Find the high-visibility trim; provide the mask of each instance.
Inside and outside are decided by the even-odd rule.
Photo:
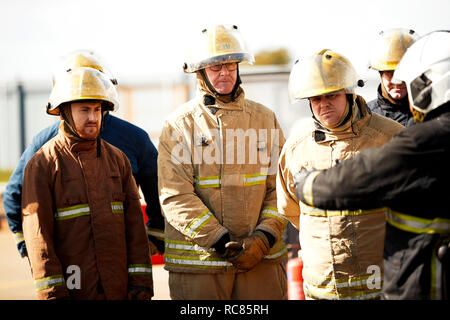
[[[12,235],[14,235],[14,238],[16,242],[16,244],[18,244],[23,241],[24,241],[24,235],[22,231],[18,231],[20,232],[16,232]]]
[[[442,282],[442,265],[438,258],[436,254],[436,250],[433,250],[432,256],[431,259],[431,283],[430,290],[431,288],[430,296],[431,300],[441,300],[442,298],[442,290],[441,286]]]
[[[166,265],[175,266],[191,267],[198,268],[214,268],[231,267],[233,264],[223,259],[207,257],[205,258],[185,256],[169,254],[164,254],[164,260]]]
[[[193,244],[189,242],[181,241],[177,241],[165,239],[165,248],[169,251],[182,252],[180,253],[200,254],[205,255],[203,254],[211,253],[211,254],[215,252],[215,248],[206,249],[196,244]]]
[[[164,240],[164,235],[165,235],[163,230],[157,229],[146,227],[147,231],[147,234],[156,238],[159,240]]]
[[[124,209],[123,202],[111,202],[112,213],[124,213]]]
[[[287,224],[288,220],[284,218],[285,217],[280,214],[279,215],[277,208],[267,206],[262,208],[261,215],[263,217],[269,217],[274,218],[280,221],[284,224]]]
[[[244,185],[246,186],[250,186],[262,184],[265,184],[267,179],[267,173],[263,173],[261,174],[245,174],[243,175],[244,179]]]
[[[375,299],[380,297],[381,293],[381,289],[372,290],[364,291],[357,291],[352,293],[346,294],[336,293],[336,291],[329,291],[329,289],[323,289],[312,286],[305,281],[303,287],[304,288],[305,298],[310,299],[315,299],[338,300],[362,300]]]
[[[62,285],[66,284],[62,275],[55,275],[53,276],[45,277],[34,281],[36,291],[40,291],[43,290]]]
[[[314,275],[304,270],[302,274],[305,282],[307,282],[311,285],[320,288],[339,288],[337,289],[346,288],[365,287],[369,290],[367,287],[367,280],[374,275],[367,275],[358,277],[354,277],[350,282],[349,279],[335,279],[331,277],[325,277],[325,278]],[[383,283],[383,277],[385,276],[381,274],[380,285],[381,287]]]
[[[404,231],[420,234],[422,233],[437,234],[446,234],[450,233],[450,219],[439,218],[431,219],[433,220],[411,216],[390,210],[387,214],[387,222],[393,226]]]
[[[196,235],[200,230],[206,223],[213,218],[213,214],[207,209],[206,210],[201,213],[203,214],[201,214],[190,223],[189,224],[183,232],[185,235],[191,238],[195,237]]]
[[[221,180],[219,176],[208,176],[204,177],[196,176],[194,178],[194,186],[200,188],[219,188],[221,185]]]
[[[284,241],[280,240],[272,247],[274,248],[270,251],[275,250],[275,252],[274,252],[269,255],[264,256],[264,259],[276,259],[283,256],[283,255],[287,255],[288,251]]]
[[[307,175],[306,180],[303,186],[303,195],[305,200],[308,205],[314,205],[313,198],[313,191],[312,193],[313,182],[317,175],[320,174],[321,171],[314,171],[311,173]]]
[[[299,201],[301,213],[302,214],[313,216],[325,217],[340,216],[353,216],[358,215],[377,214],[381,214],[386,213],[390,210],[386,207],[374,209],[364,210],[358,209],[360,210],[325,210],[310,206],[300,201]],[[384,220],[383,223],[384,225]]]
[[[87,215],[90,215],[90,209],[88,204],[81,204],[79,205],[72,206],[70,207],[57,209],[57,211],[55,214],[55,219],[58,220],[65,220]]]
[[[152,266],[148,264],[130,264],[132,265],[128,265],[128,273],[131,275],[147,275],[152,273]]]

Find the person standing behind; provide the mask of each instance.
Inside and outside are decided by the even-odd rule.
[[[320,211],[301,204],[295,194],[294,184],[294,174],[302,169],[325,169],[335,166],[339,161],[352,157],[363,149],[380,146],[389,141],[394,134],[404,128],[399,123],[377,114],[371,114],[363,98],[354,92],[354,88],[361,83],[351,62],[341,54],[328,49],[324,49],[311,56],[300,59],[293,66],[289,80],[289,95],[292,103],[301,99],[308,99],[312,113],[312,119],[303,123],[287,140],[281,153],[278,167],[277,186],[278,211],[298,229],[303,265],[304,291],[306,299],[378,299],[381,288],[367,288],[365,284],[369,276],[367,270],[370,265],[378,265],[382,273],[382,254],[384,237],[385,211],[361,212],[356,215],[349,215],[345,212],[330,212]]]
[[[203,30],[200,41],[195,48],[199,51],[184,66],[185,72],[195,73],[197,77],[197,93],[195,97],[175,110],[166,121],[159,140],[158,174],[161,207],[165,216],[165,267],[169,272],[170,295],[172,299],[287,299],[286,272],[283,262],[286,258],[287,250],[281,237],[287,221],[278,214],[276,207],[275,170],[279,153],[284,142],[283,133],[273,112],[262,105],[245,98],[239,75],[239,63],[245,61],[253,64],[254,59],[247,49],[237,26],[216,25]]]
[[[416,124],[401,131],[382,147],[365,150],[351,159],[345,160],[336,167],[320,171],[294,173],[296,194],[299,200],[321,211],[344,210],[350,213],[383,208],[388,210],[384,251],[385,275],[381,298],[389,300],[432,300],[439,299],[448,300],[450,296],[450,216],[447,203],[450,177],[449,163],[450,155],[450,30],[442,30],[429,33],[416,41],[403,56],[394,74],[395,81],[404,81],[407,85],[411,111]]]
[[[159,203],[157,185],[157,150],[144,130],[112,115],[107,111],[104,115],[102,128],[100,134],[104,140],[118,148],[126,154],[130,162],[134,178],[141,189],[146,203],[147,226],[150,243],[153,254],[164,252],[164,243],[163,239],[164,221]],[[27,257],[27,252],[22,230],[21,209],[23,171],[30,158],[48,141],[57,135],[60,123],[58,122],[47,127],[34,136],[31,142],[22,155],[15,169],[8,182],[4,195],[4,206],[9,227],[15,237],[19,254],[23,257]],[[59,60],[53,73],[53,86],[59,73],[64,74],[67,70],[79,67],[91,67],[104,73],[114,85],[118,83],[100,57],[91,50],[76,50],[65,55]]]
[[[23,231],[38,298],[43,299],[53,299],[70,298],[78,300],[105,299],[150,299],[153,295],[152,268],[149,253],[148,241],[143,220],[138,190],[132,174],[130,163],[125,154],[99,137],[104,112],[118,109],[117,93],[113,84],[103,73],[93,68],[80,67],[71,69],[58,76],[50,96],[47,110],[49,114],[60,116],[62,120],[59,129],[59,133],[36,152],[25,167],[22,194],[22,209]]]
[[[374,48],[370,59],[369,68],[379,71],[380,77],[380,84],[377,90],[377,98],[368,103],[369,110],[392,119],[407,127],[414,124],[413,117],[409,110],[409,106],[407,90],[405,83],[393,83],[392,78],[393,74],[399,62],[406,51],[417,39],[418,35],[412,30],[397,28],[380,32],[375,42]]]

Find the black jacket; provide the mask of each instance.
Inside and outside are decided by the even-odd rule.
[[[401,124],[406,127],[408,127],[414,124],[412,115],[410,111],[408,106],[403,104],[401,105],[396,105],[392,104],[389,100],[383,97],[381,90],[381,85],[379,85],[377,90],[378,94],[377,98],[367,103],[368,106],[371,111],[389,118]],[[407,103],[407,98],[405,100]]]
[[[439,298],[441,293],[435,285],[439,286],[439,266],[448,275],[448,252],[446,259],[436,259],[437,246],[450,238],[450,208],[448,199],[450,199],[450,105],[440,108],[440,114],[436,114],[426,121],[400,131],[386,144],[381,148],[364,150],[354,157],[339,163],[336,167],[323,171],[317,175],[312,184],[312,192],[305,197],[304,190],[308,190],[309,179],[300,178],[296,186],[297,199],[315,207],[336,210],[351,210],[387,207],[391,209],[387,217],[386,237],[384,252],[385,264],[384,297],[388,299],[428,299]],[[448,289],[448,279],[443,287]]]

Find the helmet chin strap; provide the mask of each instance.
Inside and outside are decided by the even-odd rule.
[[[237,71],[237,75],[235,84],[231,92],[227,94],[220,94],[214,87],[209,80],[204,69],[199,70],[200,74],[209,90],[214,96],[216,98],[224,102],[230,102],[234,101],[236,97],[236,93],[240,86],[242,82],[240,78],[239,71],[239,67],[238,65]]]
[[[68,105],[60,107],[60,113],[62,118],[64,122],[65,129],[68,134],[74,138],[81,141],[93,141],[86,139],[82,138],[78,133],[75,127],[74,121],[72,116],[71,107],[69,103]],[[97,136],[94,140],[97,140],[97,158],[101,157],[101,133],[103,129],[104,125],[104,118],[109,107],[102,105],[102,117],[99,132]]]

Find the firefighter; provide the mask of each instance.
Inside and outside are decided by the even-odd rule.
[[[449,258],[450,218],[447,208],[447,203],[450,175],[448,164],[450,160],[450,94],[450,30],[431,32],[416,41],[407,51],[400,62],[394,74],[394,81],[404,81],[407,85],[410,107],[416,124],[401,131],[388,143],[381,147],[363,151],[352,159],[344,161],[334,168],[322,171],[301,172],[296,175],[296,192],[298,199],[307,205],[317,207],[320,212],[335,212],[340,209],[352,214],[371,209],[384,208],[388,211],[384,252],[385,268],[383,294],[383,299],[449,299]]]
[[[245,98],[239,74],[239,62],[253,63],[254,57],[249,53],[237,26],[215,25],[203,30],[194,46],[198,50],[184,65],[184,72],[197,74],[197,92],[194,98],[176,109],[166,120],[159,141],[158,174],[161,206],[165,217],[165,267],[169,272],[170,294],[172,299],[287,299],[285,260],[288,251],[281,237],[287,222],[277,212],[275,184],[276,163],[285,138],[274,113],[264,106]]]
[[[59,299],[66,298],[87,300],[98,299],[149,299],[153,296],[152,270],[147,237],[143,220],[138,190],[127,157],[118,149],[99,138],[104,112],[118,109],[117,93],[113,83],[101,72],[92,68],[81,67],[67,70],[63,75],[59,75],[52,90],[47,108],[47,113],[60,116],[61,120],[58,134],[36,152],[25,167],[22,194],[23,231],[38,299]]]
[[[367,103],[368,107],[374,112],[392,119],[400,123],[406,127],[414,123],[412,114],[410,112],[407,91],[405,83],[393,83],[392,78],[393,74],[401,58],[409,47],[416,41],[418,36],[415,31],[401,28],[397,28],[381,31],[375,41],[369,64],[369,68],[378,71],[380,76],[380,83],[377,90],[377,98]]]
[[[147,230],[153,254],[163,253],[164,249],[163,233],[164,229],[164,222],[159,203],[157,185],[157,150],[144,130],[112,115],[107,111],[104,116],[101,136],[104,140],[118,148],[126,154],[131,164],[134,178],[141,189],[146,202]],[[4,195],[4,206],[9,227],[15,237],[19,253],[23,258],[28,257],[22,229],[21,208],[23,171],[30,158],[49,140],[57,135],[60,122],[56,122],[44,129],[36,135],[23,153],[15,169],[8,182]],[[89,50],[77,50],[68,53],[58,60],[53,72],[53,86],[59,74],[63,75],[67,70],[79,67],[91,67],[102,72],[116,85],[117,81],[109,69],[97,54]]]
[[[278,165],[277,188],[278,211],[299,230],[299,238],[303,263],[304,292],[306,299],[370,299],[379,297],[380,288],[376,287],[368,289],[363,286],[368,277],[367,268],[372,265],[378,265],[382,273],[382,252],[384,236],[385,211],[362,212],[357,215],[349,215],[345,213],[332,213],[322,212],[301,204],[295,194],[293,174],[303,169],[324,169],[334,166],[341,160],[350,158],[364,149],[380,146],[389,141],[394,134],[404,128],[399,123],[377,114],[371,114],[364,99],[355,93],[355,87],[362,84],[351,62],[341,54],[325,48],[311,56],[300,59],[293,66],[289,80],[289,95],[292,103],[304,99],[308,99],[313,118],[302,121],[300,127],[295,128],[283,147]]]

